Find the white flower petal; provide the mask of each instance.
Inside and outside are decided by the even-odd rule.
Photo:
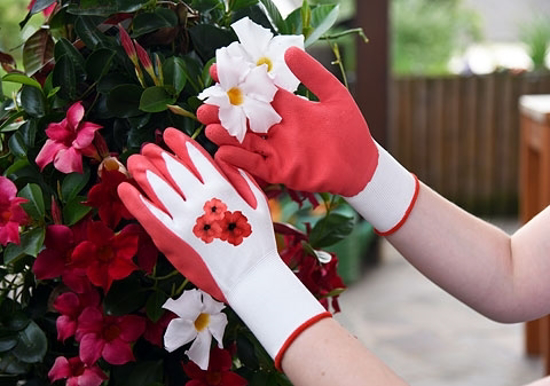
[[[200,93],[197,95],[198,99],[203,100],[207,99],[208,98],[219,98],[224,96],[225,95],[226,97],[226,90],[223,89],[219,84],[215,84],[215,85],[209,87],[205,89]]]
[[[277,91],[277,87],[274,85],[273,81],[269,76],[266,70],[266,65],[256,67],[250,71],[248,75],[241,84],[241,89],[247,97],[266,102],[271,102],[273,99]]]
[[[245,58],[239,55],[234,54],[234,49],[229,47],[239,43],[234,42],[228,47],[223,47],[217,50],[216,51],[216,58],[217,70],[220,86],[226,91],[240,84],[245,77],[246,77],[251,66],[250,62],[245,60]]]
[[[243,108],[240,106],[235,106],[231,105],[227,107],[220,107],[219,112],[219,116],[222,126],[226,128],[229,134],[235,137],[242,143],[247,130],[246,117]]]
[[[223,313],[219,313],[217,314],[211,314],[210,318],[210,322],[208,326],[208,330],[216,340],[218,343],[218,347],[222,348],[223,337],[227,323],[228,325],[227,315]]]
[[[171,320],[164,335],[164,346],[167,351],[172,352],[179,348],[188,343],[197,337],[197,332],[193,322],[188,320],[185,320],[178,318]]]
[[[276,85],[288,91],[293,92],[297,89],[300,82],[298,78],[294,75],[284,60],[284,55],[288,48],[295,46],[303,49],[304,45],[303,35],[281,35],[273,38],[268,49],[268,57],[271,59],[273,67],[269,74],[273,77]]]
[[[245,113],[249,120],[250,129],[254,132],[259,133],[267,133],[270,127],[280,122],[282,118],[269,103],[252,99],[247,99],[245,103]]]
[[[183,319],[194,321],[198,316],[201,312],[203,305],[202,306],[201,293],[196,289],[184,291],[182,295],[177,299],[169,299],[164,303],[163,308],[167,309],[171,311]]]
[[[231,26],[235,32],[245,51],[249,53],[253,61],[256,62],[265,53],[273,35],[269,30],[255,23],[250,18],[245,17],[232,24]]]
[[[198,334],[190,349],[186,351],[186,355],[203,370],[207,370],[209,362],[212,335],[206,330]]]
[[[203,310],[202,312],[207,313],[211,315],[218,314],[225,308],[225,304],[214,299],[207,293],[203,291],[200,292],[202,292]]]

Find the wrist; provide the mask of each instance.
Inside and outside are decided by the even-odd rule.
[[[289,268],[285,264],[275,251],[264,257],[239,283],[227,296],[228,303],[250,329],[275,362],[276,367],[280,370],[280,363],[287,348],[300,333],[319,320],[331,316]]]
[[[378,165],[371,179],[362,191],[352,197],[345,197],[346,201],[360,213],[375,229],[378,234],[386,236],[395,232],[404,224],[413,208],[418,194],[419,182],[416,176],[408,171],[385,150],[380,145],[376,144],[378,151]]]

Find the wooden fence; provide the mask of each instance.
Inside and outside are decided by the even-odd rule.
[[[550,73],[531,73],[515,74],[508,71],[482,76],[416,77],[399,77],[391,81],[390,102],[390,116],[388,146],[392,154],[405,166],[422,180],[446,197],[468,210],[480,215],[497,215],[517,213],[518,173],[519,121],[518,100],[520,95],[550,93]]]

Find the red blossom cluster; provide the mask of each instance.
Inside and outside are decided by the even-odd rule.
[[[205,203],[203,208],[205,213],[201,216],[197,218],[193,231],[195,235],[206,243],[211,243],[214,239],[218,238],[235,246],[241,244],[245,238],[249,236],[252,232],[251,227],[245,215],[240,211],[231,212],[227,210],[227,205],[217,198],[213,198]]]
[[[330,261],[326,263],[320,261],[314,253],[308,243],[308,234],[301,231],[288,225],[277,223],[275,226],[275,230],[279,237],[280,245],[279,253],[285,262],[295,273],[302,283],[307,287],[310,292],[316,296],[324,307],[329,311],[330,305],[334,312],[340,312],[338,300],[338,296],[346,287],[337,271],[338,260],[336,255],[332,253]]]

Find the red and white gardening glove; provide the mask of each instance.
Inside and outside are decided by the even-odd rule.
[[[121,184],[118,191],[122,201],[147,231],[157,246],[180,272],[198,287],[230,305],[252,331],[278,365],[286,348],[303,329],[329,314],[283,262],[277,252],[272,221],[265,196],[244,172],[236,171],[232,185],[207,153],[191,139],[175,129],[166,129],[163,138],[175,155],[152,144],[146,145],[140,155],[131,156],[128,162],[129,170],[146,195],[127,183]]]
[[[200,121],[207,125],[206,136],[220,147],[215,156],[217,160],[236,166],[270,183],[282,183],[291,189],[313,192],[328,192],[344,196],[353,207],[383,235],[392,233],[404,222],[414,203],[418,189],[418,180],[373,140],[367,124],[353,98],[339,80],[303,50],[294,47],[287,50],[285,60],[294,75],[312,92],[318,97],[319,101],[311,101],[282,89],[278,90],[272,104],[282,119],[280,123],[272,126],[266,135],[248,131],[241,145],[219,122],[217,106],[205,104],[200,107],[197,114]],[[216,76],[216,69],[210,73]]]

